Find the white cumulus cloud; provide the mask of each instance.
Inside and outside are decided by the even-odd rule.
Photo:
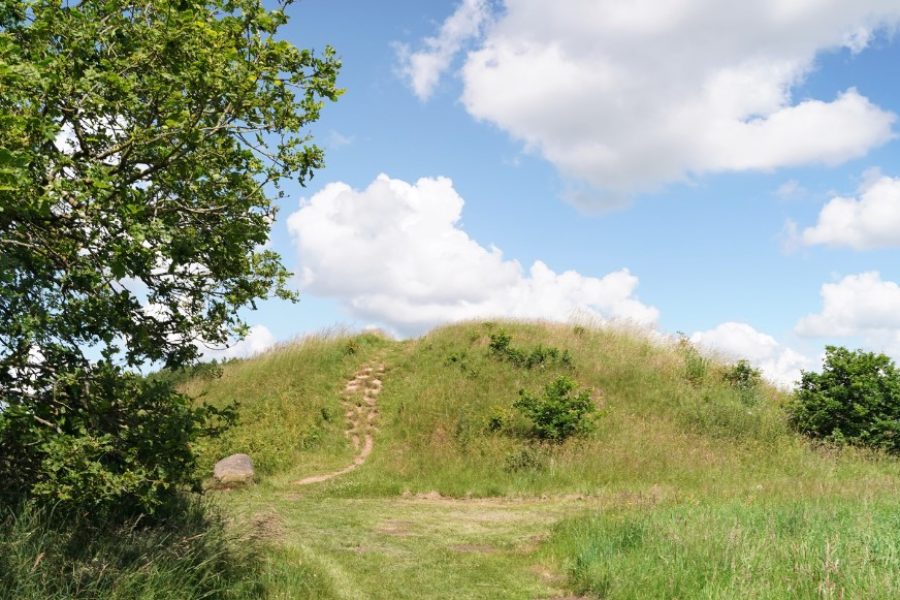
[[[718,0],[583,0],[505,0],[503,10],[489,20],[477,48],[467,53],[462,71],[464,87],[462,102],[472,117],[497,125],[554,164],[565,177],[589,184],[607,193],[582,196],[593,205],[621,201],[621,196],[709,172],[764,170],[817,163],[836,164],[861,155],[892,138],[895,115],[873,104],[861,91],[851,87],[819,99],[794,97],[794,90],[815,67],[815,58],[820,51],[844,47],[860,53],[871,41],[874,31],[900,23],[900,4],[894,0],[753,0],[737,3]],[[421,89],[431,91],[436,75],[450,64],[444,53],[436,52],[441,69],[431,69]]]
[[[881,338],[895,336],[900,332],[900,286],[895,282],[882,280],[878,272],[873,271],[859,274],[849,275],[834,283],[824,284],[821,289],[823,305],[820,312],[803,317],[796,325],[795,330],[800,335],[812,337],[868,336]]]
[[[819,244],[835,246],[846,246],[859,250],[900,246],[900,178],[881,176],[875,180],[867,183],[861,188],[858,197],[834,197],[822,208],[815,226],[804,229],[801,236],[802,243],[809,245]]]
[[[489,14],[489,10],[487,0],[463,0],[453,14],[445,20],[437,35],[423,39],[424,49],[412,53],[407,45],[397,45],[401,74],[405,77],[416,96],[423,101],[430,97],[441,76],[449,67],[454,56],[459,52],[466,41],[478,35]]]
[[[820,312],[808,315],[799,320],[795,327],[796,334],[808,337],[831,338],[848,338],[844,345],[858,346],[872,351],[885,353],[900,361],[900,286],[895,282],[882,279],[880,273],[872,271],[847,276],[836,282],[825,284],[821,287],[822,305]]]
[[[216,348],[203,348],[203,356],[208,359],[216,359],[249,358],[265,351],[275,345],[276,341],[274,336],[268,328],[262,325],[253,325],[249,330],[246,336],[229,347],[220,349]]]
[[[602,321],[619,320],[652,327],[658,317],[658,310],[639,301],[634,294],[639,279],[625,268],[597,278],[572,271],[557,273],[538,260],[526,271],[517,261],[506,259],[498,247],[485,247],[469,237],[459,225],[464,203],[449,178],[422,178],[412,184],[380,174],[365,190],[355,190],[343,183],[331,183],[309,199],[288,219],[288,227],[299,253],[301,287],[310,293],[338,298],[357,316],[387,324],[404,333],[416,333],[440,323],[476,318],[502,317],[559,320],[588,317]]]
[[[748,324],[735,322],[726,322],[710,330],[695,333],[689,338],[693,344],[709,353],[715,354],[728,361],[746,360],[761,371],[764,376],[775,384],[785,388],[791,388],[800,378],[802,370],[811,368],[813,361],[804,355],[781,344],[771,336],[758,331]]]

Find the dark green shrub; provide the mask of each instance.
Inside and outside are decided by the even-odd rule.
[[[499,333],[490,335],[490,340],[489,347],[494,353],[503,354],[507,352],[511,343],[511,336],[503,331]]]
[[[526,356],[522,351],[511,346],[511,336],[504,332],[490,335],[490,339],[489,348],[494,356],[508,361],[520,367],[526,360]]]
[[[31,391],[26,404],[9,395],[11,401],[0,414],[0,500],[12,504],[22,498],[31,498],[59,508],[83,508],[99,518],[105,510],[118,514],[152,513],[187,487],[199,488],[192,445],[202,437],[217,435],[235,419],[234,406],[218,409],[208,406],[195,406],[188,397],[176,392],[168,381],[143,378],[106,364],[61,378],[53,389]]]
[[[761,375],[759,370],[753,368],[747,360],[740,360],[730,367],[724,374],[723,378],[734,387],[743,390],[747,390],[755,388],[761,383]]]
[[[811,437],[832,442],[874,447],[895,453],[900,452],[900,375],[892,360],[883,354],[849,350],[842,347],[827,346],[822,373],[804,372],[798,389],[788,407],[790,421],[797,430]]]
[[[762,379],[760,371],[752,367],[748,361],[744,360],[740,360],[724,372],[723,377],[731,386],[739,392],[742,401],[747,404],[753,404],[757,400]]]
[[[552,382],[546,385],[542,396],[532,396],[523,390],[519,391],[520,398],[513,405],[532,423],[532,434],[538,439],[556,442],[561,442],[574,435],[588,432],[593,424],[591,417],[597,411],[588,392],[583,390],[575,393],[575,383],[565,376],[561,376]]]
[[[539,345],[528,351],[511,346],[511,336],[503,332],[491,334],[489,346],[492,354],[499,359],[507,361],[517,367],[529,369],[551,365],[572,366],[572,359],[568,350],[562,351],[555,347]]]

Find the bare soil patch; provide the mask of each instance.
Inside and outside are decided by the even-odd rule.
[[[306,477],[293,482],[297,485],[307,485],[324,482],[354,470],[366,462],[374,448],[374,435],[377,430],[378,409],[377,400],[382,388],[385,368],[383,363],[375,367],[369,366],[363,367],[346,383],[342,393],[342,404],[346,420],[345,434],[357,453],[350,464],[340,469],[326,473]]]

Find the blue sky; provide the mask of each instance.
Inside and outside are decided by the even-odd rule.
[[[439,322],[485,316],[632,321],[663,333],[685,332],[699,344],[730,358],[749,357],[773,379],[788,384],[802,368],[816,368],[826,342],[900,354],[900,193],[896,113],[900,115],[900,48],[893,33],[900,20],[900,1],[758,0],[736,9],[716,0],[588,1],[487,0],[386,2],[305,0],[289,8],[290,21],[281,34],[300,47],[333,45],[344,62],[338,83],[347,91],[311,129],[328,162],[304,188],[289,185],[271,241],[296,276],[301,303],[266,302],[245,316],[256,332],[235,354],[334,325],[379,326],[402,335],[414,335]]]

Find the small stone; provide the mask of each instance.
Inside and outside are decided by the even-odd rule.
[[[217,462],[214,467],[214,477],[220,484],[238,484],[247,483],[253,480],[255,474],[252,460],[247,454],[234,454]]]

